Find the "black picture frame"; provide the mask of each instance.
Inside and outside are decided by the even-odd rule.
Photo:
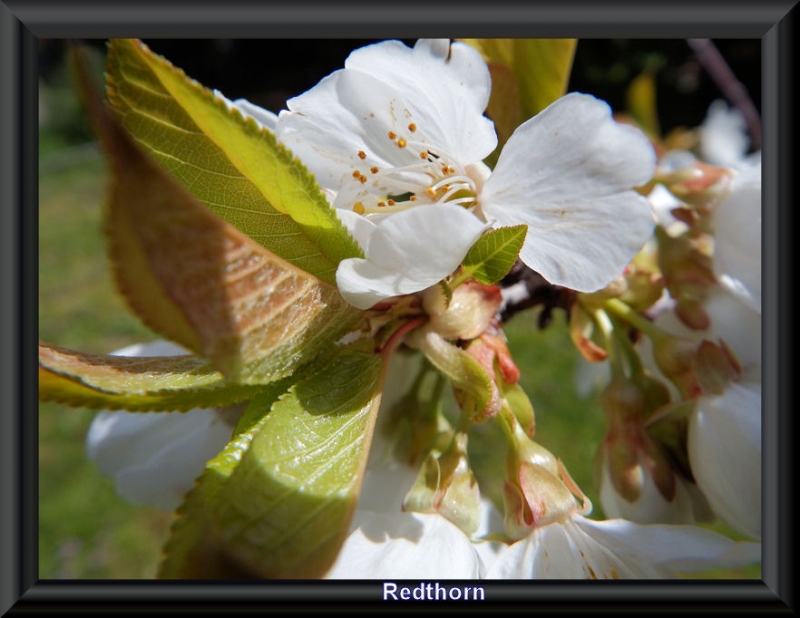
[[[792,509],[794,494],[794,397],[792,387],[794,328],[791,308],[794,216],[795,136],[793,116],[795,109],[793,52],[797,17],[795,0],[751,2],[681,1],[640,3],[565,0],[533,3],[492,2],[481,5],[410,2],[389,5],[300,1],[259,3],[236,1],[213,3],[140,0],[134,3],[18,1],[2,0],[0,7],[0,259],[2,351],[0,437],[0,614],[149,612],[248,613],[287,609],[368,611],[401,609],[381,601],[381,582],[101,582],[40,580],[37,571],[37,383],[33,344],[36,338],[37,224],[37,37],[57,38],[160,37],[218,38],[367,36],[371,38],[435,36],[625,38],[761,38],[763,62],[763,273],[764,277],[763,430],[763,552],[762,581],[546,582],[484,582],[488,601],[475,605],[460,604],[459,611],[479,610],[481,605],[541,614],[602,611],[793,612],[795,607]]]

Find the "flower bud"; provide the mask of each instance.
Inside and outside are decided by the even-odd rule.
[[[438,285],[429,288],[423,295],[423,307],[430,316],[429,327],[446,339],[472,339],[486,331],[500,307],[502,298],[499,287],[492,285],[485,285],[471,281],[458,286],[453,292],[449,302],[442,287]]]
[[[543,467],[522,461],[517,470],[516,478],[507,480],[504,485],[505,529],[509,537],[514,540],[520,539],[528,535],[534,528],[569,519],[579,506],[573,494],[561,480]]]
[[[698,343],[684,339],[666,335],[653,340],[653,355],[659,369],[668,379],[672,381],[679,390],[684,398],[690,399],[699,395],[701,391],[695,375],[695,359]]]
[[[469,466],[466,450],[468,436],[464,433],[458,433],[444,452],[437,456],[433,453],[429,454],[420,471],[414,485],[404,499],[403,510],[425,513],[438,513],[456,525],[469,536],[473,535],[479,527],[481,511],[480,494],[475,477]]]
[[[506,463],[506,478],[503,489],[506,533],[514,540],[525,537],[533,528],[567,518],[579,507],[576,499],[565,483],[560,479],[561,471],[558,460],[546,449],[529,438],[518,424],[512,420],[513,430]]]
[[[693,524],[701,518],[696,512],[696,508],[702,512],[702,504],[696,506],[696,500],[701,499],[694,485],[673,469],[665,457],[655,458],[644,450],[626,451],[628,467],[623,469],[619,452],[614,453],[614,448],[623,449],[622,444],[610,445],[604,442],[597,454],[595,462],[595,473],[598,479],[599,499],[607,518],[620,518],[643,524],[665,523],[670,524]]]

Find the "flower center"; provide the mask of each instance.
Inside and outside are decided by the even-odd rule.
[[[457,163],[453,157],[439,149],[435,150],[415,135],[418,130],[414,123],[409,123],[407,135],[402,136],[393,131],[388,131],[386,136],[394,145],[397,151],[391,153],[391,157],[378,157],[361,150],[357,152],[351,179],[363,187],[355,186],[353,208],[356,213],[364,215],[387,214],[418,206],[448,203],[470,208],[477,204],[477,196],[482,180]]]

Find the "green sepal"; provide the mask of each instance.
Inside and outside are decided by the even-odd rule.
[[[429,361],[451,381],[463,412],[473,420],[480,422],[497,414],[502,405],[497,387],[479,362],[463,349],[447,341],[435,332],[422,329],[412,333],[408,343],[423,352]]]
[[[208,577],[196,565],[198,554],[221,553],[233,576],[268,578],[314,578],[323,576],[333,563],[345,538],[358,496],[379,403],[383,374],[383,358],[373,353],[372,346],[359,343],[340,349],[320,371],[295,384],[259,419],[257,414],[245,412],[254,422],[240,431],[221,455],[211,462],[180,510],[182,520],[174,526],[159,577],[173,578]]]
[[[100,409],[139,411],[184,411],[192,409],[224,406],[248,399],[261,387],[228,382],[209,362],[192,355],[157,357],[131,357],[90,354],[39,344],[39,399],[77,407]]]
[[[494,229],[481,236],[471,248],[463,260],[461,277],[472,277],[485,284],[494,284],[501,280],[513,267],[518,257],[527,233],[527,225],[512,226]]]
[[[278,143],[273,133],[238,111],[229,109],[226,103],[137,40],[117,39],[110,41],[107,65],[107,86],[109,98],[126,128],[154,157],[198,199],[218,215],[283,259],[329,283],[335,283],[335,270],[342,258],[363,257],[363,253],[341,223],[311,174],[285,147]]]
[[[533,406],[529,398],[519,383],[509,384],[499,381],[504,404],[514,416],[522,429],[529,438],[533,438],[535,433],[535,415]]]
[[[665,405],[650,418],[645,427],[646,433],[662,447],[672,462],[674,468],[679,471],[687,479],[694,481],[688,454],[688,436],[689,418],[695,409],[698,402],[694,401],[678,401]]]

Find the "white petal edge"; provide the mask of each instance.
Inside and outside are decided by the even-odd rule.
[[[619,519],[598,521],[580,517],[574,521],[586,533],[615,553],[651,563],[674,572],[695,572],[715,568],[738,568],[761,560],[761,544],[734,540],[713,531],[696,526],[656,525],[642,525]]]
[[[714,212],[714,270],[718,277],[728,276],[736,283],[732,286],[734,291],[744,289],[746,297],[752,298],[752,304],[760,310],[761,302],[761,266],[762,262],[761,249],[761,178],[750,179],[746,177],[734,179],[731,193]]]
[[[581,579],[630,579],[672,578],[681,572],[701,571],[717,567],[740,567],[760,560],[760,544],[734,541],[714,532],[694,526],[642,525],[619,519],[596,521],[575,514],[572,519],[540,528],[527,537],[505,548],[486,574],[488,579],[526,579],[530,578]]]
[[[466,253],[487,227],[479,219],[461,207],[443,204],[432,206],[423,206],[396,213],[379,221],[372,230],[364,246],[365,258],[349,258],[340,262],[336,275],[337,284],[342,295],[349,303],[361,309],[366,309],[378,302],[391,297],[418,292],[431,286],[450,274],[458,267]]]
[[[618,276],[651,235],[656,221],[649,202],[631,189],[647,182],[655,170],[655,152],[646,137],[635,128],[616,123],[607,104],[587,95],[573,93],[561,98],[517,129],[505,145],[494,172],[485,185],[480,197],[480,205],[487,217],[496,219],[502,227],[523,223],[528,224],[528,234],[520,255],[522,260],[552,283],[581,291],[596,291]]]
[[[761,539],[761,390],[758,384],[742,385],[734,383],[728,386],[722,396],[703,397],[698,401],[697,408],[689,420],[688,449],[690,464],[698,486],[703,492],[716,515],[736,529],[754,539]]]
[[[746,121],[741,111],[736,108],[731,108],[722,100],[715,100],[709,107],[706,117],[700,128],[700,153],[703,160],[714,165],[729,167],[734,167],[741,163],[749,146],[749,139],[746,132]]]

